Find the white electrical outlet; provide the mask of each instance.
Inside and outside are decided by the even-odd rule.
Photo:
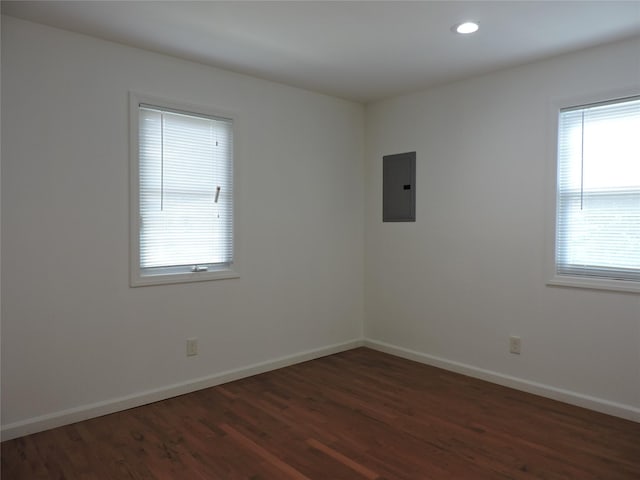
[[[510,336],[509,339],[509,349],[510,353],[515,354],[521,354],[521,338],[516,336]]]
[[[189,338],[191,339],[187,339],[186,348],[186,355],[189,356],[194,356],[198,354],[198,349],[197,338]]]

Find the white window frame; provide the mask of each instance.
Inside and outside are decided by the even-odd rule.
[[[547,210],[547,231],[545,247],[546,255],[546,263],[545,268],[547,280],[546,284],[550,286],[570,287],[628,293],[640,293],[640,282],[629,280],[618,280],[557,273],[556,248],[556,236],[558,189],[557,181],[558,163],[559,119],[561,110],[578,106],[608,102],[640,95],[640,91],[636,85],[618,90],[594,93],[566,98],[552,100],[549,107],[548,156],[549,160],[548,167],[548,186],[547,197],[548,201]]]
[[[237,117],[234,113],[205,105],[195,105],[134,92],[129,92],[130,176],[130,281],[131,287],[196,282],[235,278],[239,278],[237,256],[237,234],[236,230],[237,220],[236,208],[237,200],[236,170],[237,166],[237,143],[236,139]],[[139,197],[140,193],[139,158],[139,108],[141,104],[146,105],[151,105],[169,110],[199,115],[229,119],[233,121],[233,140],[232,151],[234,196],[233,201],[233,261],[231,265],[205,271],[179,271],[170,268],[164,269],[159,268],[152,274],[145,274],[140,266],[140,206]]]

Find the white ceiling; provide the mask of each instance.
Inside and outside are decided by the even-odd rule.
[[[2,1],[2,13],[243,73],[362,102],[375,100],[478,74],[640,34],[640,0],[632,1],[438,1],[341,1],[233,2],[147,1],[136,2],[76,1]],[[476,20],[482,26],[478,33],[465,37],[450,32],[451,25],[469,19]]]

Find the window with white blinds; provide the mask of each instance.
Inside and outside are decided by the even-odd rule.
[[[137,101],[136,105],[137,115],[137,236],[136,254],[137,270],[133,283],[141,284],[204,280],[223,277],[230,271],[234,260],[233,203],[233,123],[230,119]]]
[[[559,114],[556,231],[556,275],[640,283],[640,96],[563,109]]]

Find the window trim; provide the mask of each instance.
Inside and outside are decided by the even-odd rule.
[[[232,112],[205,105],[197,105],[129,91],[129,178],[130,236],[129,240],[130,250],[129,260],[130,270],[130,287],[199,282],[235,278],[239,278],[237,242],[237,156],[237,115]],[[233,261],[231,265],[198,272],[171,272],[171,267],[158,268],[158,274],[148,275],[143,275],[140,266],[139,179],[139,107],[142,103],[181,112],[212,117],[220,117],[232,120],[234,133],[232,142],[233,154],[233,174],[232,178],[233,186]]]
[[[547,210],[547,230],[545,244],[546,257],[545,261],[546,285],[554,287],[566,287],[610,291],[622,293],[640,293],[640,282],[632,280],[618,280],[557,273],[556,252],[556,235],[558,190],[557,186],[558,178],[558,160],[559,118],[561,110],[577,106],[610,102],[640,95],[640,91],[636,84],[618,89],[589,93],[577,96],[565,97],[553,99],[549,102],[548,115],[548,155]]]

